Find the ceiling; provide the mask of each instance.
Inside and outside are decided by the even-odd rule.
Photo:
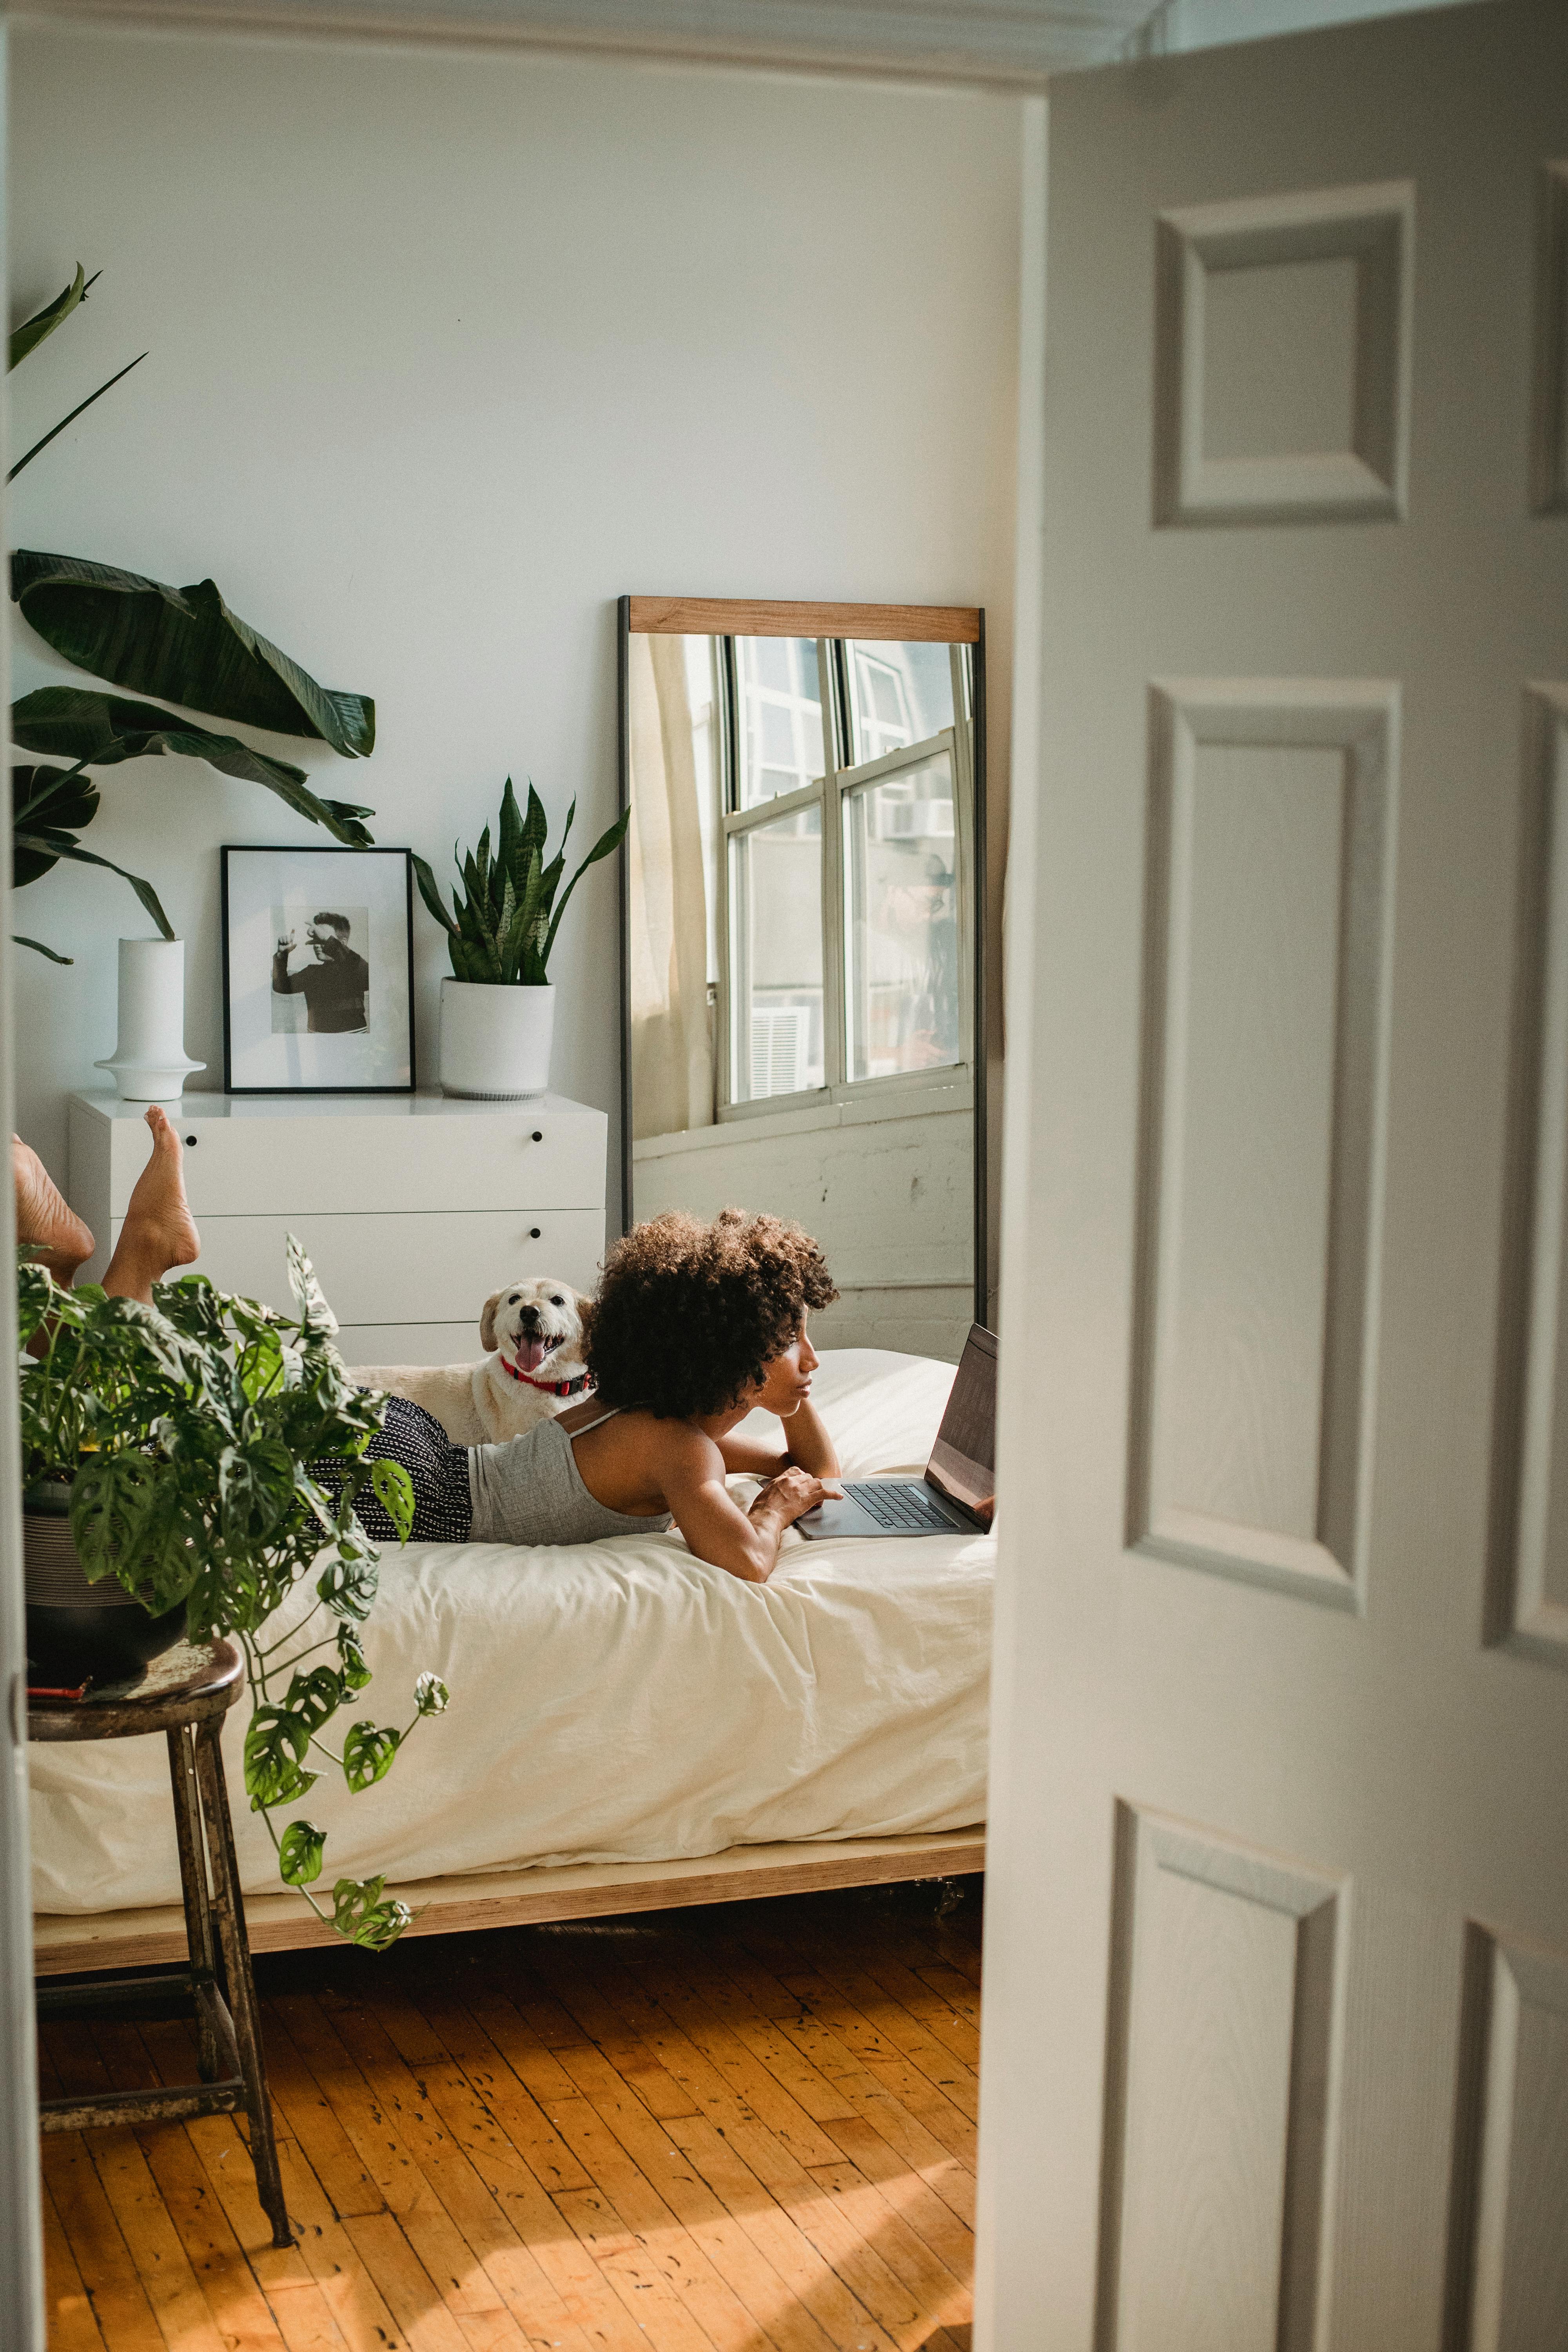
[[[592,50],[786,68],[826,69],[1016,89],[1039,89],[1052,74],[1125,58],[1193,48],[1437,5],[1450,0],[0,0],[0,16],[17,23],[48,17],[205,26],[345,37],[388,37],[497,47]]]
[[[1016,88],[1037,87],[1053,71],[1101,62],[1119,56],[1153,10],[1153,0],[25,0],[9,13],[25,20],[47,16],[217,25],[342,35],[366,34],[514,46],[594,48],[768,66],[806,66]]]

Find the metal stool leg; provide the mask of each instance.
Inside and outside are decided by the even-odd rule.
[[[197,2016],[200,2078],[205,2083],[217,2080],[221,2070],[231,2075],[240,2072],[232,2024],[218,1990],[207,1869],[195,1770],[194,1731],[188,1725],[169,1729],[167,1738],[192,1988]],[[221,2026],[215,2011],[223,2011]]]
[[[284,2199],[275,2139],[220,1747],[221,1719],[202,1724],[195,1734],[195,1764],[212,1874],[212,1909],[224,1958],[229,1999],[250,2125],[250,2147],[261,2203],[273,2227],[273,2244],[281,2247],[294,2242]]]

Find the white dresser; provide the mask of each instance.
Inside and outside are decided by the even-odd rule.
[[[192,1093],[168,1110],[184,1141],[187,1192],[203,1236],[198,1272],[221,1287],[291,1310],[284,1244],[291,1230],[310,1255],[342,1330],[342,1348],[349,1363],[450,1363],[479,1355],[479,1312],[490,1291],[520,1277],[554,1276],[592,1291],[604,1248],[607,1122],[605,1113],[551,1094],[504,1103],[464,1100],[432,1092],[397,1097],[234,1097]],[[132,1188],[149,1154],[143,1107],[97,1091],[70,1097],[68,1197],[100,1244],[84,1277],[98,1278],[118,1236]]]

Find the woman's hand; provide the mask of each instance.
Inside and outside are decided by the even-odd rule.
[[[748,1582],[765,1582],[776,1563],[782,1535],[793,1522],[835,1492],[823,1478],[796,1465],[784,1466],[764,1485],[748,1510],[743,1511],[726,1490],[724,1460],[715,1442],[689,1425],[668,1424],[660,1479],[666,1502],[695,1556]]]
[[[767,1519],[781,1531],[826,1499],[838,1499],[841,1490],[837,1484],[793,1464],[762,1487],[747,1515],[756,1521]]]

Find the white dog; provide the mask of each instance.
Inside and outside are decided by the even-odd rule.
[[[479,1326],[481,1343],[488,1351],[478,1362],[442,1367],[403,1366],[355,1369],[348,1376],[361,1385],[404,1396],[419,1404],[438,1420],[454,1444],[466,1446],[505,1442],[559,1412],[588,1390],[589,1378],[583,1355],[584,1297],[562,1280],[521,1280],[502,1286],[486,1300]]]

